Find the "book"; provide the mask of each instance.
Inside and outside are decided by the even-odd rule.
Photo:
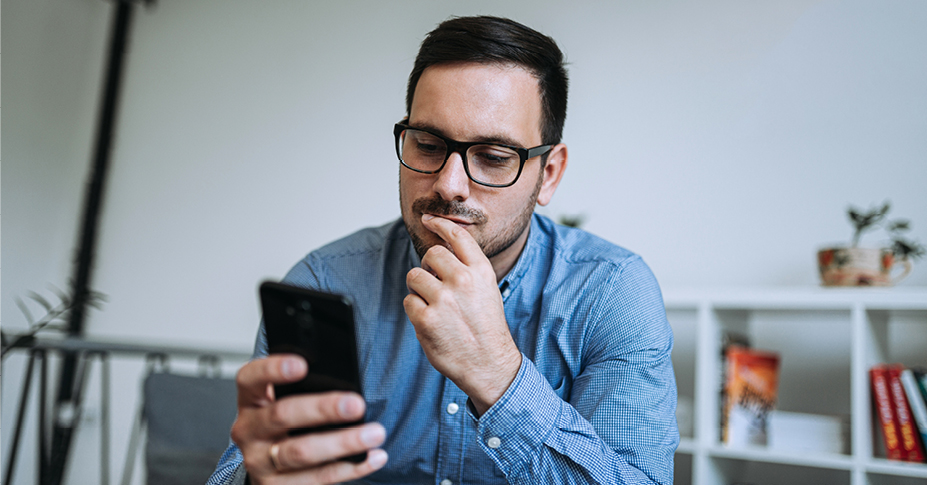
[[[738,346],[731,346],[726,351],[727,373],[725,384],[725,398],[723,414],[722,442],[728,445],[767,445],[767,421],[770,411],[774,409],[777,400],[779,367],[779,357],[776,353],[745,348]]]
[[[733,331],[724,331],[721,336],[720,361],[720,372],[719,407],[718,411],[719,415],[719,440],[724,442],[727,425],[727,415],[726,411],[727,393],[726,385],[728,373],[728,367],[727,352],[729,348],[736,346],[746,348],[751,348],[750,339],[746,334]]]
[[[919,387],[916,381],[914,373],[911,369],[907,368],[902,370],[900,378],[918,431],[920,435],[920,440],[922,447],[922,452],[924,452],[924,446],[927,446],[927,404],[922,397]]]
[[[917,383],[922,396],[926,404],[927,402],[927,372],[923,369],[913,369],[914,376]]]
[[[903,366],[896,364],[887,367],[888,382],[897,421],[903,460],[914,462],[924,462],[925,458],[919,433],[916,427],[912,414],[900,377]]]
[[[902,453],[898,431],[898,425],[889,389],[887,368],[881,364],[870,368],[870,379],[872,390],[873,406],[884,443],[886,451],[886,458],[893,460],[902,460]]]
[[[781,411],[776,410],[769,413],[768,422],[768,448],[781,450],[789,452],[806,451],[822,453],[849,454],[850,431],[849,426],[849,416],[823,415]]]

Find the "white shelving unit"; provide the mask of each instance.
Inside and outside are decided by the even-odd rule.
[[[927,366],[927,288],[919,287],[839,289],[809,287],[795,288],[667,289],[664,294],[667,314],[675,333],[674,361],[680,398],[693,403],[693,429],[681,429],[682,439],[676,454],[676,483],[704,485],[746,483],[761,485],[787,483],[869,485],[927,484],[927,465],[889,461],[874,443],[868,374],[869,367],[882,362],[901,362],[910,366]],[[780,353],[779,410],[849,417],[850,435],[846,453],[818,453],[795,450],[775,450],[764,447],[731,448],[721,444],[718,437],[721,334],[725,331],[734,331],[749,336],[753,347]]]

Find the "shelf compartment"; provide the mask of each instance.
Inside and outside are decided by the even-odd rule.
[[[681,454],[677,451],[674,461],[674,484],[683,484],[687,485],[692,483],[692,477],[693,457],[689,454]]]
[[[674,333],[674,345],[672,355],[672,359],[676,382],[678,399],[676,415],[681,438],[692,438],[694,434],[694,422],[696,414],[695,391],[696,342],[697,338],[697,313],[692,310],[667,310],[667,317]]]
[[[717,336],[711,340],[720,342],[725,331],[748,337],[752,348],[775,352],[780,356],[779,383],[776,409],[800,413],[834,416],[851,416],[851,311],[847,309],[775,310],[740,308],[714,309],[711,313],[712,332]],[[720,392],[720,345],[717,349],[718,380],[715,386]]]

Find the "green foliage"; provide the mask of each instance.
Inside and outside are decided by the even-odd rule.
[[[874,229],[882,222],[890,209],[890,202],[886,200],[881,207],[871,207],[867,212],[862,212],[858,209],[852,206],[848,207],[848,215],[855,229],[852,241],[853,248],[857,246],[862,235],[866,231]]]
[[[581,214],[575,215],[563,215],[558,219],[559,224],[569,227],[578,228],[585,222],[585,216]]]
[[[852,240],[852,246],[857,247],[863,233],[881,227],[890,234],[892,251],[900,259],[910,259],[915,260],[927,254],[927,248],[917,241],[905,238],[905,233],[911,229],[910,221],[904,219],[886,220],[887,215],[891,207],[890,201],[886,201],[880,206],[872,206],[866,211],[850,206],[847,211],[849,219],[854,228],[854,232]]]
[[[27,304],[20,297],[15,297],[15,302],[23,314],[29,326],[28,330],[22,334],[12,335],[0,331],[2,343],[2,350],[0,350],[0,359],[6,356],[8,351],[33,339],[38,332],[45,330],[65,331],[68,317],[76,302],[72,296],[53,285],[49,285],[49,289],[57,298],[58,302],[54,304],[38,293],[31,290],[28,294],[29,299],[41,307],[45,314],[38,319],[34,318]],[[97,309],[102,309],[102,303],[106,301],[106,296],[100,292],[90,291],[87,296],[86,304]]]

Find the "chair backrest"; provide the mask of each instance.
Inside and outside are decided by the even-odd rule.
[[[229,443],[229,432],[237,412],[237,397],[234,379],[188,376],[166,373],[153,373],[146,378],[144,385],[144,418],[146,422],[147,434],[146,460],[148,485],[202,485],[207,481]]]

